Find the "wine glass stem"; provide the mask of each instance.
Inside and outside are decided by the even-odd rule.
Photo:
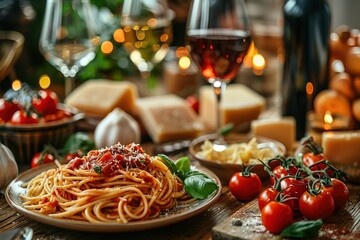
[[[221,106],[222,95],[225,90],[227,84],[220,79],[216,79],[213,83],[214,92],[215,92],[217,107],[216,105],[217,117],[217,123],[216,125],[217,129],[216,128],[217,132],[220,128],[222,123],[221,118]]]
[[[65,97],[69,95],[73,90],[75,87],[75,79],[76,78],[72,77],[69,76],[65,78]]]

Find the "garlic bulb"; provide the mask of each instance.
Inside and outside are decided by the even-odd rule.
[[[6,187],[10,182],[12,180],[17,176],[18,172],[18,167],[13,154],[9,148],[8,148],[0,142],[0,191],[5,190]]]
[[[116,108],[111,112],[102,120],[99,123],[95,129],[94,138],[95,144],[97,148],[109,147],[119,142],[124,145],[131,143],[140,143],[141,139],[141,135],[140,128],[138,124],[134,118],[119,108]]]

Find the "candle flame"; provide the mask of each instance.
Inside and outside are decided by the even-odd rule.
[[[265,68],[266,63],[265,59],[261,54],[257,53],[258,54],[255,54],[252,60],[253,68],[255,68],[261,70]]]
[[[324,116],[324,122],[327,124],[331,124],[333,122],[333,118],[330,112],[327,111]]]
[[[254,44],[254,42],[251,42],[251,44],[247,53],[245,57],[244,56],[244,60],[243,63],[245,67],[250,68],[252,67],[252,60],[254,56],[258,52]]]

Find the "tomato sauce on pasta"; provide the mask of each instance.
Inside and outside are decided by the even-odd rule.
[[[158,217],[161,212],[170,210],[179,204],[186,204],[196,200],[186,193],[181,179],[171,172],[163,162],[161,158],[149,156],[139,145],[134,143],[127,145],[117,144],[111,147],[90,151],[85,157],[72,159],[68,164],[58,165],[58,168],[45,171],[36,176],[24,185],[27,194],[21,196],[24,208],[47,215],[51,217],[87,221],[93,223],[125,223],[150,219]]]

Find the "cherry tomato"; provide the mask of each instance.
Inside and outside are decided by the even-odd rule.
[[[229,188],[234,197],[241,201],[249,201],[255,198],[260,192],[262,185],[261,181],[257,174],[248,172],[248,175],[243,172],[239,172],[234,174],[233,174],[229,182]]]
[[[258,204],[260,211],[261,211],[266,204],[272,201],[275,201],[279,193],[275,188],[269,187],[271,188],[267,188],[263,191],[262,191],[258,197]],[[290,206],[292,210],[294,207],[294,203],[292,199],[288,199],[290,200],[284,200],[284,203]]]
[[[197,113],[199,113],[199,101],[197,97],[193,95],[191,95],[187,97],[186,100],[187,104]]]
[[[320,163],[313,166],[312,165],[321,161],[327,160],[327,158],[321,153],[315,154],[311,152],[309,152],[304,155],[302,160],[305,166],[310,167],[311,170],[314,171],[319,170],[323,170],[328,166],[324,163]],[[332,176],[333,174],[333,170],[329,169],[325,172],[329,175],[327,176]]]
[[[34,124],[39,123],[39,118],[34,113],[30,113],[29,115],[25,112],[21,110],[18,110],[13,114],[11,119],[9,122],[13,124]]]
[[[33,157],[31,161],[31,167],[33,168],[38,166],[44,164],[56,161],[53,155],[49,153],[37,152]]]
[[[297,172],[298,168],[294,166],[290,166],[288,171],[284,166],[278,165],[272,171],[275,176],[279,179],[282,177],[289,175],[295,176]],[[271,183],[274,184],[274,182],[275,182],[273,177],[271,177]]]
[[[322,188],[324,192],[329,192],[332,196],[334,200],[335,208],[335,210],[339,209],[344,206],[347,202],[349,198],[349,191],[345,183],[338,179],[334,178],[331,179],[333,185],[331,186],[323,186]]]
[[[7,122],[12,119],[11,118],[14,113],[19,110],[19,106],[16,104],[10,101],[5,100],[4,98],[0,98],[0,122]]]
[[[48,90],[39,90],[37,95],[32,99],[32,104],[35,109],[41,114],[46,114],[55,113],[57,110],[57,105],[59,101],[57,96],[55,92]]]
[[[261,212],[261,215],[262,223],[268,231],[269,231],[274,234],[278,234],[279,233],[293,222],[293,214],[292,210],[289,205],[280,202],[272,201],[267,204],[264,207]]]
[[[312,194],[307,191],[302,194],[302,195],[299,200],[299,204],[300,210],[304,217],[311,220],[315,220],[320,218],[324,220],[330,217],[333,213],[335,209],[335,205],[334,200],[330,193],[325,191],[321,191],[316,195]]]
[[[64,160],[67,162],[68,162],[77,157],[81,157],[80,158],[85,155],[81,152],[75,152],[73,153],[68,153],[64,156]]]
[[[297,210],[299,209],[299,200],[298,200],[307,189],[307,184],[306,180],[297,179],[293,178],[286,178],[281,181],[281,188],[284,192],[284,194],[286,194],[290,196],[290,197],[294,197],[297,198],[293,200],[294,204],[294,209]]]

